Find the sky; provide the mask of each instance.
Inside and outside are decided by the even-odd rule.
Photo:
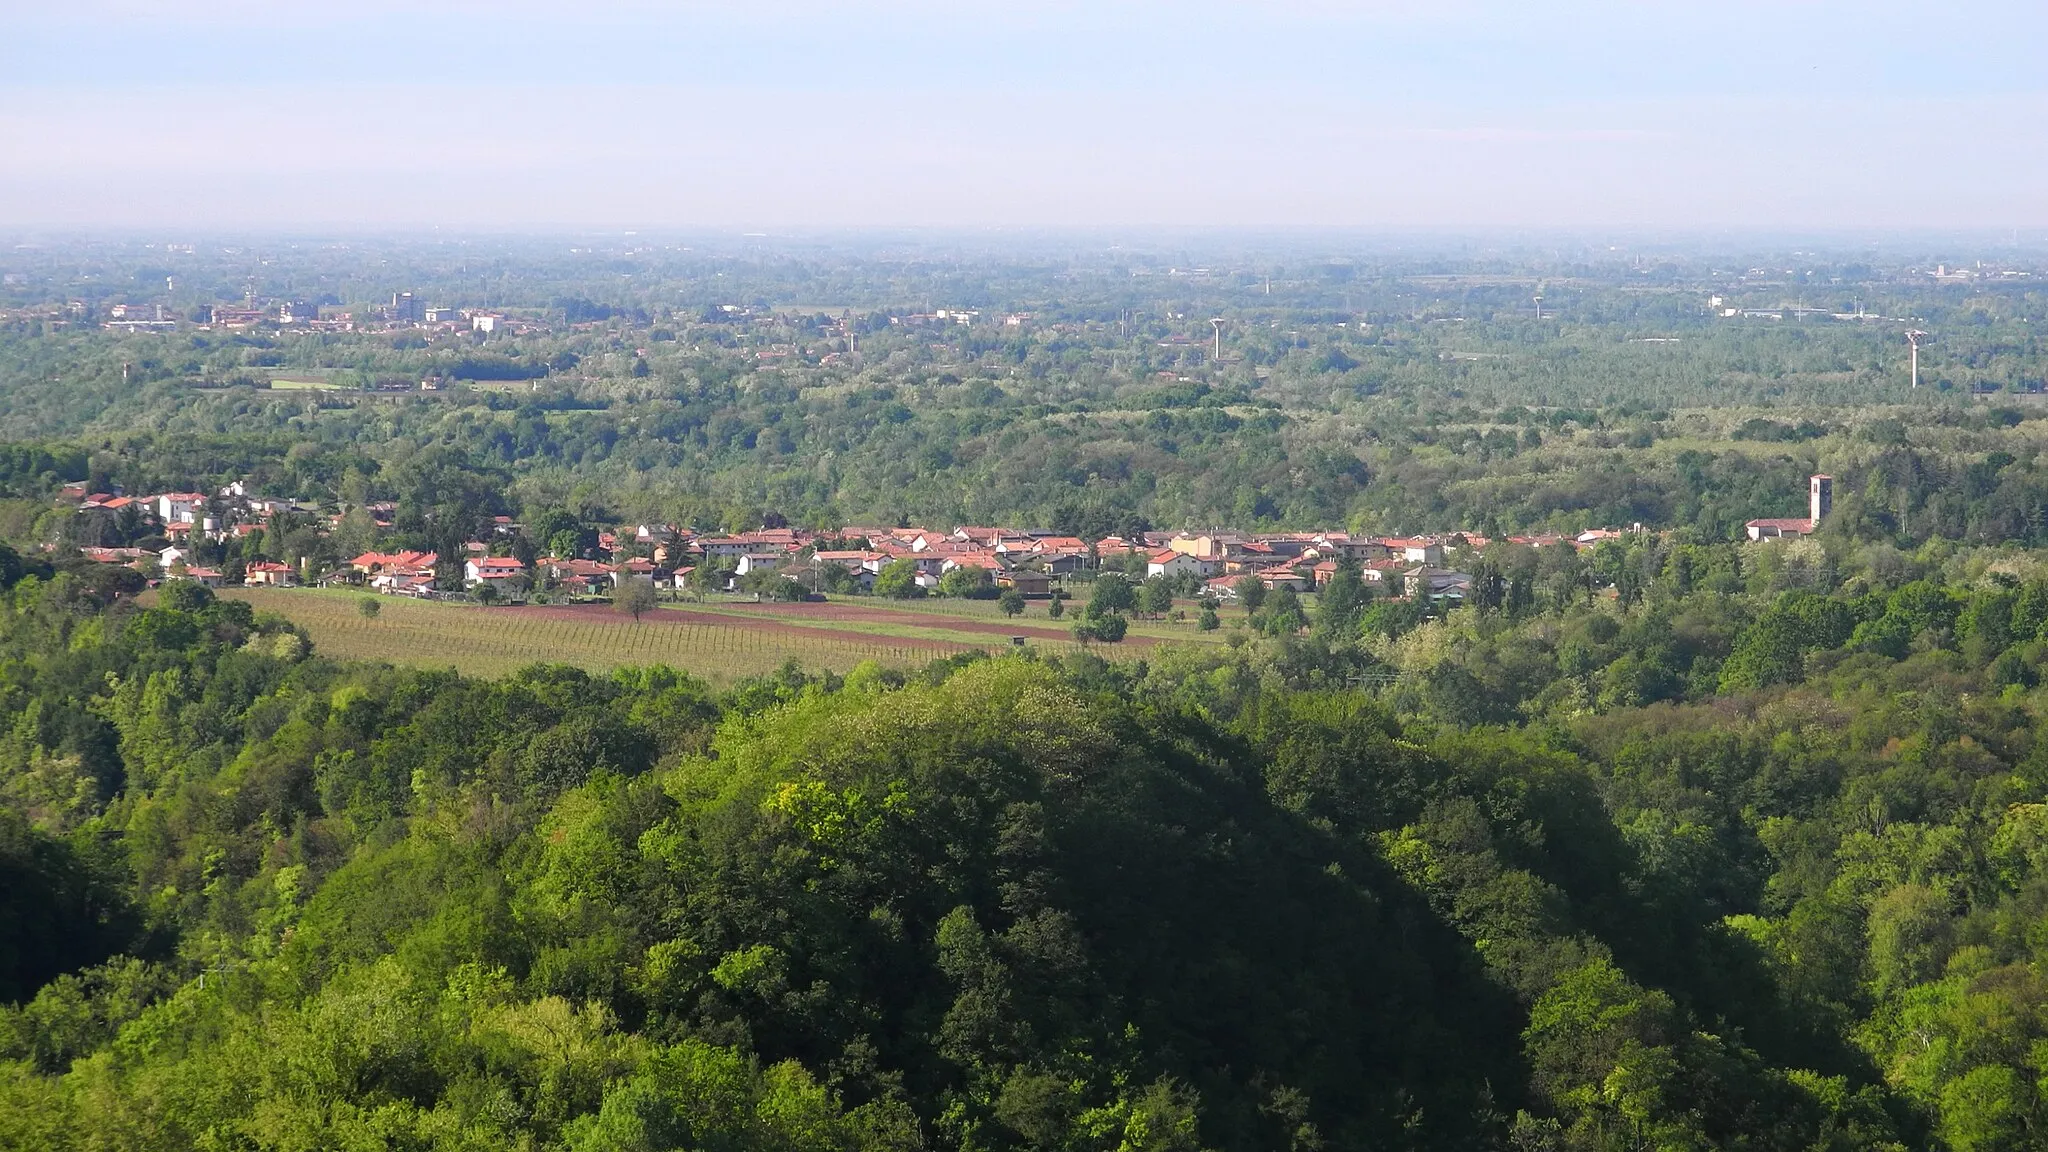
[[[1167,227],[1453,229],[1998,229],[2048,226],[2048,4],[2038,0],[1719,0],[1358,0],[982,3],[977,0],[785,0],[767,5],[676,0],[351,0],[347,4],[0,0],[0,225],[73,227],[529,229],[558,227],[943,228]]]

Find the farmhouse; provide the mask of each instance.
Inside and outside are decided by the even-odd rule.
[[[478,557],[466,560],[464,568],[466,583],[473,587],[490,586],[497,589],[523,588],[526,578],[526,568],[516,558]]]
[[[273,562],[257,562],[247,565],[244,582],[248,586],[291,587],[298,585],[297,571],[289,565]]]
[[[1169,548],[1152,553],[1149,557],[1146,570],[1148,578],[1156,576],[1175,577],[1186,575],[1205,577],[1215,574],[1218,566],[1214,561],[1199,557],[1189,552]]]

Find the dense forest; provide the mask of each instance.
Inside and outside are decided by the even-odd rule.
[[[592,675],[543,664],[500,682],[323,660],[289,624],[174,581],[143,608],[68,571],[28,570],[8,591],[2,627],[7,940],[0,947],[0,1146],[26,1148],[354,1147],[779,1148],[2021,1148],[2041,1131],[2048,1014],[2038,923],[2048,891],[2048,745],[2036,740],[2048,653],[2048,574],[1990,556],[1830,557],[1808,542],[1745,574],[1739,548],[1621,549],[1626,595],[1594,598],[1502,558],[1503,584],[1531,591],[1418,623],[1394,603],[1325,595],[1308,632],[1112,665],[1093,657],[966,659],[819,679],[795,670],[721,691],[665,669]],[[1372,666],[1400,673],[1376,696],[1346,686]]]
[[[2048,539],[2038,295],[2029,276],[1928,280],[1925,253],[1791,262],[1788,256],[1488,252],[1440,257],[1024,250],[1002,258],[886,247],[844,251],[279,242],[174,253],[133,244],[22,245],[0,258],[0,803],[0,1150],[383,1149],[1213,1152],[2033,1149],[2048,1119]],[[1583,549],[1496,541],[1458,556],[1472,580],[1462,603],[1391,597],[1346,565],[1314,594],[1247,595],[1222,644],[1158,645],[1112,663],[1089,647],[712,682],[661,666],[593,673],[544,661],[501,679],[330,658],[294,623],[198,585],[80,559],[78,546],[157,542],[138,514],[83,516],[59,489],[179,490],[230,483],[303,502],[235,545],[246,555],[335,560],[372,545],[446,547],[517,517],[529,548],[653,518],[705,529],[874,522],[1007,523],[1079,534],[1206,526],[1506,533],[1644,526]],[[1834,509],[1809,539],[1742,543],[1745,519],[1797,514],[1810,471],[1836,476]],[[330,328],[202,326],[201,309],[278,297],[321,304]],[[372,318],[397,290],[510,318],[492,333]],[[1917,392],[1899,364],[1906,322],[1937,330]],[[124,300],[166,307],[161,329],[101,327]]]

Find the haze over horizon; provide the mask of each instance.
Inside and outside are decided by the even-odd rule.
[[[15,12],[0,57],[0,223],[8,226],[258,228],[783,227],[1901,229],[2020,228],[2048,224],[2048,151],[2039,144],[2048,91],[2029,57],[2048,37],[2048,8],[2009,2],[1956,4],[1935,17],[1901,2],[1674,6],[1571,0],[1540,13],[1493,0],[1441,4],[1296,2],[1265,6],[1059,3],[1017,7],[913,3],[781,4],[771,14],[697,4],[601,3],[564,16],[539,3],[406,5],[371,0],[339,14],[227,0],[194,15],[115,0]]]

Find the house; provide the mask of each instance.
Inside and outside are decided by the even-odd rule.
[[[630,558],[613,569],[609,574],[611,585],[617,587],[625,579],[640,577],[655,580],[658,568],[653,561],[641,558]]]
[[[1180,552],[1203,560],[1220,560],[1227,550],[1230,542],[1213,535],[1192,536],[1183,534],[1166,541],[1166,548],[1176,552]]]
[[[247,565],[245,573],[244,584],[248,586],[293,587],[299,583],[296,570],[289,565],[274,562],[260,561]]]
[[[999,588],[1015,589],[1028,598],[1042,598],[1051,596],[1051,579],[1046,573],[1027,570],[1008,570],[995,573],[995,583]]]
[[[612,569],[602,562],[577,558],[563,559],[547,558],[538,562],[539,571],[552,581],[555,588],[572,595],[598,594],[610,587],[613,579]]]
[[[1316,541],[1313,534],[1295,533],[1283,533],[1258,536],[1256,543],[1262,544],[1274,556],[1289,559],[1300,558],[1313,547]]]
[[[187,549],[173,545],[164,548],[158,551],[158,565],[161,569],[168,570],[175,565],[188,562],[190,553]]]
[[[1425,537],[1419,538],[1385,538],[1378,542],[1387,549],[1389,555],[1405,560],[1411,565],[1440,566],[1444,560],[1442,542]]]
[[[369,551],[352,558],[348,563],[354,571],[367,575],[395,569],[433,568],[438,562],[438,556],[436,552],[403,551],[392,553]]]
[[[887,553],[873,550],[824,550],[813,553],[813,560],[819,563],[836,564],[850,571],[876,573],[893,558]]]
[[[381,573],[370,580],[369,586],[380,593],[413,596],[424,596],[433,590],[434,576],[431,570],[423,571],[390,571]]]
[[[719,558],[736,558],[752,554],[764,554],[777,551],[785,551],[794,546],[793,539],[784,534],[743,533],[734,535],[704,537],[697,542],[705,556]]]
[[[1256,572],[1260,569],[1273,566],[1279,559],[1269,545],[1255,541],[1245,541],[1231,545],[1227,552],[1224,567],[1226,573]]]
[[[1330,532],[1321,534],[1317,538],[1317,542],[1327,556],[1333,552],[1346,558],[1360,561],[1385,558],[1390,552],[1382,542],[1366,537],[1355,537],[1345,533]]]
[[[1187,575],[1206,577],[1217,574],[1218,562],[1169,547],[1153,553],[1148,558],[1146,570],[1148,578],[1156,576],[1172,578]]]
[[[1411,599],[1422,597],[1463,599],[1470,591],[1473,579],[1469,574],[1427,565],[1418,565],[1403,574],[1404,593]]]
[[[765,552],[753,552],[740,555],[734,569],[734,576],[744,576],[761,571],[772,571],[780,567],[789,558],[785,553]]]
[[[939,570],[941,574],[962,568],[985,570],[992,574],[1005,568],[1001,558],[990,552],[975,551],[951,552],[942,557]]]
[[[1368,583],[1383,584],[1398,584],[1402,575],[1408,568],[1407,561],[1391,558],[1367,561],[1361,568],[1361,578]]]
[[[1040,570],[1053,577],[1065,577],[1088,569],[1090,557],[1086,551],[1060,551],[1040,553],[1035,557],[1035,561]]]
[[[111,548],[87,546],[81,548],[80,552],[85,558],[94,562],[125,565],[134,563],[146,557],[152,557],[151,563],[155,563],[153,554],[137,548]]]
[[[1262,584],[1270,590],[1277,590],[1284,587],[1299,591],[1306,591],[1310,589],[1311,581],[1291,567],[1280,565],[1258,570],[1255,574]]]
[[[871,589],[878,573],[891,559],[887,554],[875,551],[826,550],[814,553],[812,559],[813,569],[821,570],[828,565],[835,566],[849,573],[862,589]]]
[[[486,585],[502,590],[513,587],[523,587],[526,577],[525,567],[517,559],[506,557],[485,557],[473,557],[464,563],[465,582],[472,587]]]
[[[193,492],[160,494],[156,499],[156,510],[158,518],[165,524],[178,523],[190,524],[196,522],[203,513],[208,500],[206,494]]]
[[[183,574],[183,578],[192,580],[208,588],[218,588],[223,586],[223,576],[221,572],[215,569],[204,567],[188,567]]]

